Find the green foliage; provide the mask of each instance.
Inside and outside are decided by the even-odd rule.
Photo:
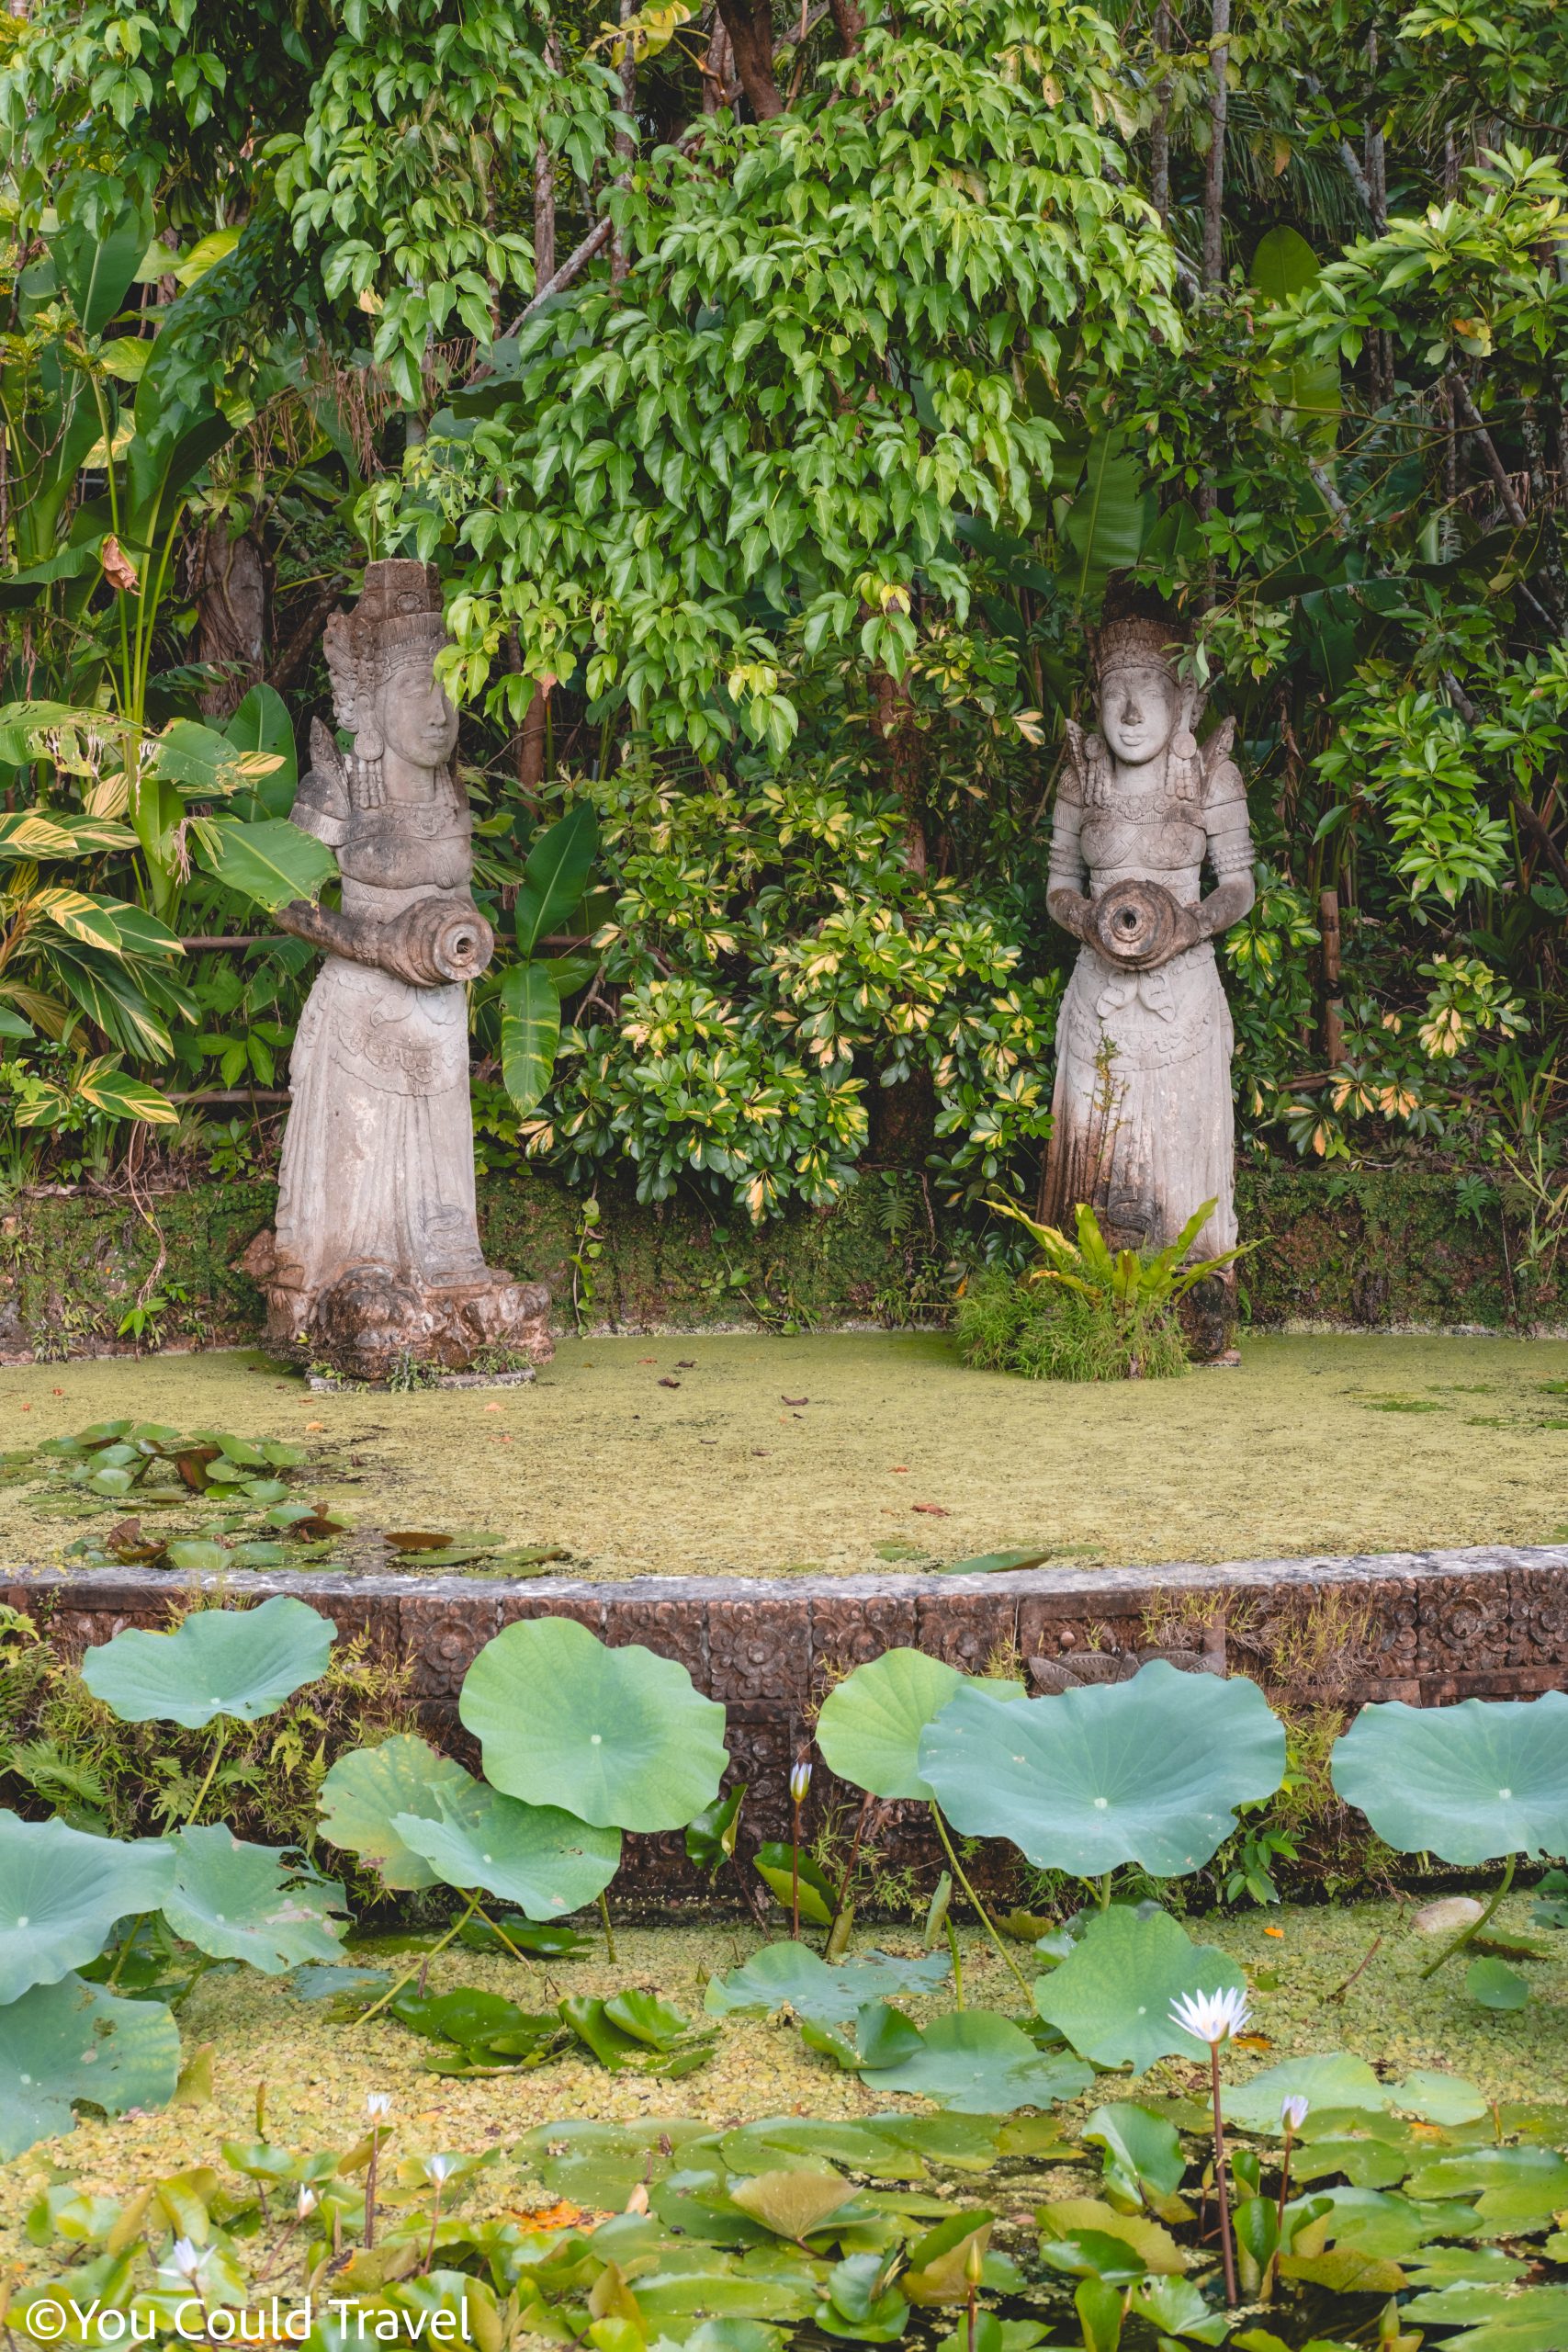
[[[422,1858],[443,1883],[465,1890],[480,1888],[516,1906],[527,1919],[549,1919],[570,1913],[594,1900],[612,1881],[621,1857],[619,1831],[594,1827],[559,1806],[520,1803],[480,1784],[457,1792],[442,1786],[436,1792],[437,1817],[404,1811],[394,1817],[392,1826],[402,1846]]]
[[[563,1805],[584,1823],[635,1831],[682,1829],[716,1797],[726,1763],[723,1706],[697,1693],[684,1667],[635,1644],[611,1649],[570,1619],[548,1617],[513,1623],[484,1646],[467,1674],[459,1700],[460,1719],[481,1744],[486,1772],[498,1789],[529,1805]]]
[[[920,1737],[919,1769],[951,1823],[966,1835],[1009,1837],[1034,1865],[1098,1877],[1133,1861],[1157,1877],[1178,1876],[1202,1867],[1235,1826],[1234,1806],[1273,1793],[1285,1773],[1285,1735],[1258,1687],[1246,1679],[1186,1674],[1157,1659],[1125,1682],[1071,1690],[1058,1696],[1005,1703],[974,1682],[960,1688]]]
[[[1129,2065],[1139,2074],[1164,2056],[1202,2059],[1206,2049],[1170,2018],[1171,2007],[1181,1995],[1246,1989],[1246,1978],[1229,1956],[1213,1945],[1194,1945],[1178,1923],[1155,1906],[1115,1905],[1084,1921],[1067,1956],[1034,1983],[1035,2007],[1045,2022],[1063,2033],[1076,2050],[1100,2066]]]
[[[194,1730],[224,1717],[250,1723],[276,1711],[295,1692],[324,1673],[337,1629],[307,1603],[288,1596],[276,1596],[251,1611],[205,1610],[187,1615],[175,1632],[158,1634],[130,1628],[87,1652],[81,1670],[88,1690],[124,1722],[167,1721]]]
[[[1568,1849],[1568,1697],[1551,1690],[1524,1702],[1469,1700],[1449,1708],[1418,1711],[1397,1702],[1364,1706],[1334,1751],[1334,1785],[1343,1798],[1361,1808],[1384,1841],[1402,1851],[1429,1850],[1456,1864],[1470,1865],[1517,1853],[1557,1855]]]
[[[74,2101],[89,2102],[112,2116],[133,2108],[151,2110],[165,2103],[175,2091],[179,2067],[179,2033],[168,2008],[153,2001],[125,1999],[70,1974],[42,1984],[0,2007],[0,2163],[20,2154],[39,2139],[71,2132]]]
[[[860,1665],[829,1690],[818,1713],[816,1737],[829,1770],[864,1791],[885,1799],[932,1801],[933,1792],[918,1768],[921,1736],[967,1679],[958,1669],[923,1651],[898,1646]],[[986,1680],[976,1686],[1000,1699],[1023,1697],[1021,1684]]]

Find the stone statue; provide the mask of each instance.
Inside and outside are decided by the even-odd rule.
[[[1168,623],[1133,616],[1108,622],[1097,643],[1101,733],[1086,735],[1069,723],[1066,772],[1055,815],[1047,901],[1054,919],[1083,943],[1060,1012],[1053,1129],[1042,1196],[1042,1219],[1071,1232],[1077,1204],[1091,1203],[1108,1238],[1119,1246],[1165,1246],[1206,1199],[1217,1204],[1194,1244],[1194,1256],[1215,1255],[1235,1246],[1233,1028],[1212,941],[1246,915],[1254,902],[1253,854],[1244,782],[1231,753],[1234,722],[1226,720],[1200,749],[1194,737],[1203,696],[1177,675]],[[1205,859],[1216,878],[1212,892],[1200,896]]]
[[[299,1023],[291,1057],[291,1105],[284,1145],[275,1232],[259,1236],[243,1261],[268,1294],[268,1340],[361,1378],[380,1378],[403,1362],[465,1370],[481,1348],[549,1358],[548,1292],[485,1265],[477,1229],[466,988],[491,962],[494,936],[471,899],[471,815],[453,766],[458,718],[432,666],[445,637],[435,571],[419,561],[380,560],[367,565],[358,607],[329,621],[324,643],[338,723],[355,739],[345,759],[319,721],[311,729],[311,767],[299,787],[292,820],[337,852],[342,878],[341,911],[297,902],[279,912],[281,927],[328,950]]]

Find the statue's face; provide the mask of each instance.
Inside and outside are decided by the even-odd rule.
[[[381,732],[388,752],[417,767],[434,768],[444,766],[456,750],[459,721],[455,707],[426,662],[403,663],[395,669],[379,690],[378,707]]]
[[[1179,714],[1179,690],[1175,682],[1162,670],[1152,666],[1115,669],[1104,686],[1101,707],[1101,728],[1110,749],[1120,761],[1134,765],[1145,763],[1164,752],[1175,732]]]

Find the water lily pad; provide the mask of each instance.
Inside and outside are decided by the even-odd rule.
[[[555,1806],[527,1804],[475,1783],[470,1791],[456,1795],[444,1788],[436,1792],[442,1816],[437,1822],[408,1812],[396,1816],[393,1825],[401,1842],[430,1864],[440,1882],[465,1890],[481,1888],[513,1904],[529,1918],[547,1918],[571,1912],[594,1900],[611,1882],[620,1860],[620,1832],[593,1826]]]
[[[942,2106],[977,2115],[998,2116],[1022,2107],[1043,2108],[1084,2091],[1093,2079],[1092,2071],[1073,2057],[1046,2057],[1019,2027],[997,2012],[968,2010],[936,2019],[924,2032],[902,2019],[916,2041],[897,2064],[877,2069],[867,2064],[862,2078],[874,2090],[919,2093]]]
[[[1404,2083],[1383,2084],[1367,2062],[1345,2052],[1307,2055],[1284,2061],[1257,2075],[1241,2086],[1226,2086],[1223,2110],[1230,2122],[1248,2132],[1280,2132],[1281,2103],[1288,2098],[1306,2097],[1313,2110],[1399,2110],[1426,2120],[1457,2124],[1486,2114],[1488,2102],[1475,2087],[1461,2078],[1427,2073],[1414,2074]]]
[[[291,1596],[276,1596],[254,1610],[200,1610],[187,1616],[173,1634],[128,1629],[85,1654],[81,1671],[87,1687],[124,1722],[165,1721],[198,1730],[223,1714],[251,1723],[276,1710],[290,1695],[325,1672],[337,1628],[308,1604]]]
[[[757,2174],[733,2183],[730,2193],[733,2203],[775,2234],[790,2240],[802,2240],[856,2198],[855,2186],[829,2168],[812,2169],[790,2167]]]
[[[39,2139],[69,2132],[73,2128],[73,2102],[86,2101],[115,2116],[133,2107],[153,2109],[172,2098],[179,2074],[179,2033],[168,2007],[151,2002],[119,1998],[71,1974],[56,1981],[39,1984],[0,2009],[0,2162],[17,2156]]]
[[[397,1735],[374,1747],[355,1749],[339,1758],[325,1776],[320,1793],[321,1835],[332,1844],[372,1862],[389,1890],[415,1891],[441,1883],[433,1866],[402,1840],[393,1825],[400,1813],[435,1822],[441,1819],[438,1792],[445,1789],[456,1799],[479,1786],[462,1767],[414,1735]]]
[[[123,1842],[77,1832],[58,1819],[28,1823],[10,1812],[0,1812],[0,2004],[15,2002],[32,1986],[51,1984],[97,1957],[117,1921],[160,1908],[173,1879],[175,1860],[171,1847],[157,1840]]]
[[[946,1951],[905,1960],[874,1951],[832,1966],[801,1943],[786,1941],[767,1945],[750,1960],[725,1977],[709,1981],[704,2003],[710,2015],[765,2015],[788,2006],[798,2015],[827,2023],[849,2023],[867,2003],[933,1993],[948,1979],[951,1962]]]
[[[1019,1703],[1003,1703],[973,1682],[960,1689],[919,1738],[919,1769],[952,1823],[966,1834],[1008,1837],[1035,1866],[1095,1877],[1132,1860],[1160,1878],[1180,1875],[1203,1866],[1235,1827],[1235,1807],[1273,1794],[1284,1775],[1285,1731],[1257,1686],[1246,1679],[1190,1675],[1156,1659],[1126,1682],[1084,1688]]]
[[[716,1798],[726,1765],[724,1708],[697,1692],[684,1667],[635,1644],[611,1649],[573,1620],[547,1618],[509,1625],[481,1650],[465,1679],[458,1705],[462,1722],[481,1742],[486,1777],[506,1794],[539,1807],[563,1806],[593,1826],[649,1832],[681,1829]]]
[[[1551,1690],[1529,1702],[1468,1700],[1451,1707],[1416,1709],[1398,1702],[1365,1706],[1334,1749],[1330,1772],[1338,1795],[1361,1810],[1383,1841],[1402,1851],[1430,1851],[1465,1867],[1515,1853],[1560,1855],[1568,1849],[1568,1695]]]
[[[1495,2287],[1461,2286],[1416,2296],[1400,2313],[1418,2327],[1461,2324],[1466,2331],[1460,2338],[1445,2339],[1452,2352],[1560,2352],[1568,2340],[1568,2286],[1542,2286],[1509,2292]]]
[[[1472,1963],[1466,1973],[1466,1990],[1481,2006],[1496,2012],[1513,2012],[1522,2009],[1529,2002],[1530,1992],[1529,1980],[1499,1959],[1482,1957]]]
[[[829,1691],[818,1716],[818,1745],[830,1770],[862,1789],[884,1798],[931,1802],[934,1793],[919,1770],[919,1752],[921,1735],[969,1679],[941,1659],[913,1648],[895,1648],[858,1667]],[[1022,1685],[1015,1683],[980,1684],[995,1696],[1023,1697]]]
[[[1164,1911],[1115,1905],[1091,1919],[1065,1961],[1035,1982],[1034,2001],[1040,2016],[1064,2034],[1080,2054],[1105,2067],[1130,2064],[1134,2073],[1142,2073],[1162,2057],[1176,2055],[1207,2062],[1207,2047],[1171,2020],[1170,2009],[1179,1996],[1197,1992],[1246,1991],[1246,1975],[1219,1947],[1194,1944],[1179,1925]]]
[[[278,1974],[299,1962],[336,1961],[344,1931],[330,1914],[345,1908],[341,1889],[322,1880],[276,1849],[238,1840],[225,1826],[182,1828],[168,1840],[175,1854],[175,1879],[163,1904],[164,1916],[175,1933],[213,1957],[247,1962],[266,1974]]]

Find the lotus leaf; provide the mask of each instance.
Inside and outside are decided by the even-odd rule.
[[[477,1783],[456,1797],[443,1786],[436,1792],[442,1818],[435,1821],[408,1812],[396,1815],[392,1825],[401,1842],[428,1862],[441,1882],[463,1890],[483,1889],[513,1905],[531,1919],[568,1914],[594,1900],[610,1883],[620,1861],[621,1838],[617,1830],[591,1827],[581,1819],[554,1806],[524,1804]]]
[[[39,1984],[0,2008],[0,2162],[18,2155],[40,2138],[64,2133],[73,2128],[72,2102],[87,2100],[113,2116],[134,2107],[150,2109],[165,2104],[174,2093],[179,2071],[179,2035],[169,2009],[151,2002],[119,1998],[71,1974]]]
[[[251,1723],[276,1710],[291,1694],[326,1671],[336,1627],[306,1603],[289,1596],[276,1596],[254,1610],[199,1610],[187,1616],[175,1632],[164,1634],[129,1629],[85,1653],[81,1672],[90,1690],[124,1722],[165,1721],[198,1730],[223,1714]]]
[[[547,1618],[511,1624],[483,1647],[465,1679],[458,1705],[462,1722],[481,1741],[486,1776],[499,1790],[529,1804],[564,1807],[595,1827],[656,1832],[682,1828],[715,1800],[726,1765],[724,1707],[696,1692],[686,1668],[636,1644],[611,1649],[572,1619]]]
[[[1560,1855],[1568,1849],[1568,1695],[1551,1690],[1532,1700],[1495,1702],[1472,1699],[1451,1707],[1417,1709],[1397,1702],[1365,1706],[1334,1749],[1330,1772],[1338,1795],[1362,1811],[1379,1836],[1401,1852],[1428,1850],[1464,1867],[1516,1853]]]
[[[968,2010],[937,2018],[924,2032],[900,2019],[919,2043],[892,2064],[875,2068],[868,2060],[863,2079],[874,2090],[919,2093],[943,2106],[976,2115],[997,2116],[1022,2107],[1043,2108],[1085,2090],[1093,2079],[1091,2070],[1071,2057],[1045,2057],[1020,2028],[998,2013]]]
[[[1182,1928],[1162,1910],[1117,1905],[1093,1917],[1066,1960],[1034,1983],[1034,2005],[1043,2020],[1059,2030],[1080,2053],[1102,2067],[1128,2064],[1139,2074],[1166,2055],[1207,2061],[1207,2047],[1171,2020],[1170,2008],[1179,1995],[1247,1989],[1244,1973],[1221,1948],[1193,1944]]]
[[[918,1769],[920,1735],[969,1679],[941,1659],[916,1649],[896,1647],[857,1668],[827,1694],[818,1721],[818,1744],[830,1770],[860,1788],[883,1798],[931,1802],[934,1793]],[[1022,1699],[1021,1683],[978,1680],[977,1687],[999,1699]]]
[[[713,2321],[726,2316],[797,2322],[817,2314],[818,2301],[815,2277],[803,2267],[799,2277],[716,2271],[699,2273],[672,2270],[637,2277],[635,2298],[640,2314],[680,2338],[689,2333],[683,2324],[690,2320]]]
[[[767,1945],[749,1962],[725,1977],[709,1981],[704,2007],[713,2015],[765,2015],[787,2006],[798,2015],[824,2023],[849,2023],[867,2003],[935,1992],[946,1980],[952,1964],[946,1951],[907,1961],[874,1951],[831,1966],[801,1943],[784,1941]]]
[[[903,2334],[910,2317],[910,2307],[897,2287],[887,2284],[885,2256],[878,2253],[861,2253],[846,2257],[836,2264],[827,2278],[829,2302],[818,2315],[817,2324],[827,2334],[846,2336],[854,2341],[879,2343],[897,2341]]]
[[[164,1916],[175,1932],[215,1958],[246,1962],[266,1974],[278,1974],[299,1962],[336,1961],[344,1931],[329,1915],[345,1907],[340,1889],[274,1848],[238,1840],[225,1826],[182,1828],[168,1840],[176,1856],[174,1884],[164,1899]]]
[[[1004,1703],[973,1682],[959,1690],[919,1739],[919,1769],[949,1818],[964,1834],[1006,1836],[1037,1866],[1096,1877],[1132,1860],[1158,1877],[1177,1876],[1203,1866],[1235,1827],[1235,1807],[1273,1794],[1285,1770],[1285,1733],[1257,1686],[1246,1679],[1186,1674],[1157,1659],[1123,1683],[1082,1688],[1019,1703]]]
[[[810,2169],[828,2162],[841,2165],[870,2178],[901,2180],[924,2178],[928,2170],[919,2154],[897,2144],[879,2125],[854,2121],[793,2117],[762,2119],[724,2133],[718,2146],[725,2165],[731,2173],[759,2173],[798,2165]]]
[[[121,1842],[73,1830],[58,1818],[35,1824],[0,1811],[0,2004],[14,2002],[32,1986],[51,1984],[96,1958],[117,1921],[161,1907],[174,1877],[175,1857],[171,1847],[158,1841]]]
[[[321,1835],[334,1845],[371,1861],[389,1891],[419,1891],[440,1882],[432,1865],[400,1838],[392,1824],[400,1813],[436,1822],[441,1819],[438,1791],[466,1794],[478,1785],[458,1763],[441,1755],[416,1735],[397,1735],[375,1747],[355,1749],[340,1757],[326,1775],[320,1792]]]
[[[532,2164],[541,2181],[556,2195],[595,2208],[623,2208],[634,2186],[671,2165],[661,2143],[676,2153],[688,2143],[712,2137],[705,2125],[684,2119],[651,2117],[631,2123],[570,2120],[534,2128],[518,2142],[518,2154]]]

